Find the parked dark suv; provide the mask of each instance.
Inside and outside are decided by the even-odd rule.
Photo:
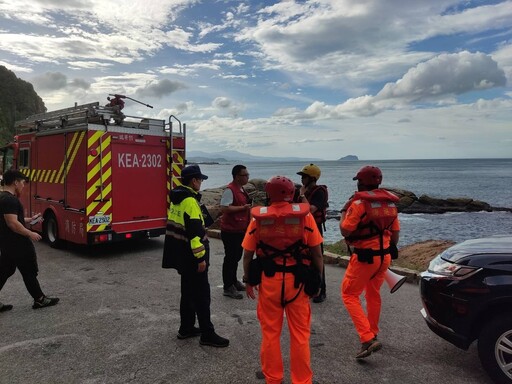
[[[496,383],[512,383],[512,235],[468,240],[447,249],[432,260],[427,270],[421,274],[420,289],[423,306],[421,312],[429,327],[435,333],[458,347],[466,350],[474,340],[478,340],[478,354],[484,368]]]

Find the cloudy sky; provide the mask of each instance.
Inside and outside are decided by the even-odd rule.
[[[130,0],[118,1],[92,0],[0,0],[0,62],[19,77],[32,83],[49,110],[68,107],[76,103],[105,102],[109,93],[123,94],[152,105],[154,110],[128,100],[124,112],[129,115],[143,115],[167,119],[171,113],[187,124],[188,149],[210,152],[233,150],[259,156],[299,156],[332,160],[352,153],[362,159],[461,158],[512,157],[512,1],[452,0],[260,0]]]

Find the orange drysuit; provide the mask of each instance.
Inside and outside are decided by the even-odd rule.
[[[358,261],[357,255],[353,252],[341,286],[341,293],[343,301],[351,317],[362,344],[368,342],[378,335],[379,331],[378,325],[381,311],[381,303],[380,288],[383,283],[386,272],[391,262],[391,257],[389,252],[382,257],[378,255],[373,256],[373,264]],[[361,200],[355,200],[350,205],[345,216],[339,225],[342,230],[353,232],[357,229],[366,210],[365,205]],[[369,249],[377,251],[380,249],[380,236],[376,235],[367,239],[356,240],[349,243],[353,248],[364,249]],[[383,249],[387,249],[390,245],[391,233],[401,230],[397,217],[388,229],[384,230],[383,237]],[[365,291],[367,313],[365,314],[359,296]]]
[[[257,309],[257,313],[262,332],[262,340],[260,354],[262,369],[267,384],[282,384],[284,373],[280,342],[284,314],[285,312],[290,335],[290,367],[292,384],[311,384],[313,375],[310,364],[310,348],[309,344],[311,321],[311,311],[309,297],[302,289],[296,298],[291,301],[297,294],[300,288],[295,288],[293,272],[276,272],[273,277],[267,277],[263,272],[261,282],[259,286],[259,295]],[[304,219],[304,226],[309,230],[303,230],[302,242],[309,247],[319,246],[323,240],[312,215],[308,212]],[[257,251],[259,241],[265,242],[258,230],[256,220],[252,219],[242,244],[243,248],[248,251]],[[284,209],[291,205],[287,202],[272,203],[271,208]],[[284,299],[288,302],[283,309],[282,296],[283,279],[284,281]],[[295,264],[295,260],[291,258],[286,258],[286,266]],[[285,262],[281,256],[274,259],[277,265]],[[275,238],[275,233],[271,235]]]

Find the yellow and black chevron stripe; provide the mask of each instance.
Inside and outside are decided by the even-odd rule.
[[[75,132],[72,137],[71,141],[66,151],[66,155],[57,171],[57,169],[49,170],[51,169],[22,169],[21,172],[25,174],[32,181],[39,182],[63,184],[66,177],[70,169],[73,164],[81,144],[86,134],[85,130],[80,132]]]
[[[88,218],[97,216],[102,217],[110,216],[108,222],[101,224],[87,224],[87,232],[105,231],[110,224],[112,212],[112,162],[111,137],[109,133],[98,131],[89,131],[88,143],[86,204],[86,215]],[[95,152],[96,156],[91,155]]]

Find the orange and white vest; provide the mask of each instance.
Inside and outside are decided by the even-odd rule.
[[[361,191],[354,194],[352,201],[361,200],[365,207],[365,212],[361,218],[361,221],[357,228],[350,236],[346,238],[349,242],[356,240],[368,239],[374,237],[381,236],[385,231],[389,229],[398,216],[398,210],[395,203],[399,201],[398,197],[389,191],[382,189],[377,189],[370,191]]]
[[[309,204],[303,203],[294,203],[281,206],[256,207],[251,210],[252,217],[256,220],[256,228],[259,240],[256,252],[258,257],[272,257],[277,264],[281,264],[285,262],[288,265],[295,264],[295,258],[300,257],[309,260],[309,254],[304,244],[305,218],[310,211]]]

